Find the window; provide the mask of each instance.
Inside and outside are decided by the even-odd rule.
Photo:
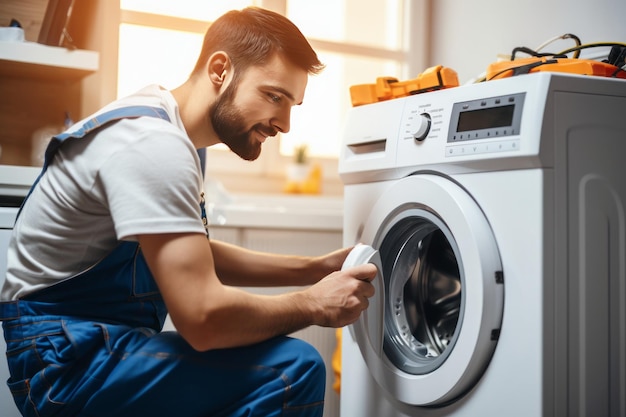
[[[310,41],[326,68],[321,74],[310,77],[303,104],[292,111],[291,131],[265,143],[261,156],[256,164],[249,164],[226,152],[211,157],[211,162],[219,171],[271,175],[281,175],[296,146],[305,143],[309,146],[311,156],[324,163],[324,173],[336,174],[336,165],[345,114],[350,107],[349,85],[373,83],[378,76],[393,76],[403,80],[416,75],[414,62],[423,63],[408,51],[417,47],[409,42],[416,32],[408,30],[425,15],[417,6],[421,1],[375,0],[178,0],[121,0],[121,9],[118,86],[118,96],[126,95],[150,83],[157,83],[172,89],[184,81],[192,69],[201,47],[203,34],[210,22],[228,10],[253,5],[272,9],[289,17]]]

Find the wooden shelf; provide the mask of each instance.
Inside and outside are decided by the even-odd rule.
[[[25,32],[25,41],[0,41],[0,97],[0,143],[1,148],[0,165],[15,167],[28,167],[39,164],[39,159],[33,161],[33,152],[38,152],[45,132],[62,130],[66,112],[75,120],[81,119],[115,98],[115,74],[117,70],[117,33],[119,29],[119,0],[73,0],[72,18],[67,26],[77,48],[71,49],[34,42],[41,31],[48,0],[0,0],[0,19],[5,25],[13,18],[19,20]],[[3,176],[15,174],[0,168],[0,183]],[[99,68],[105,63],[106,70]]]
[[[93,51],[79,50],[72,50],[60,47],[47,46],[32,42],[12,42],[0,41],[0,77],[26,78],[44,80],[77,80],[97,71],[99,63],[99,54]]]
[[[98,72],[99,52],[84,50],[70,50],[65,48],[49,46],[27,41],[21,42],[0,41],[0,96],[5,98],[0,104],[0,145],[2,149],[0,164],[11,165],[28,165],[32,163],[33,138],[42,129],[61,129],[65,112],[69,112],[76,119],[81,118],[81,86],[85,77]]]

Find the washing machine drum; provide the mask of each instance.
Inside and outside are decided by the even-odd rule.
[[[411,374],[426,374],[433,371],[441,364],[452,349],[458,333],[462,300],[462,285],[458,262],[450,242],[443,231],[428,218],[430,213],[416,213],[398,222],[385,237],[380,248],[383,277],[389,277],[385,282],[386,298],[384,320],[384,352],[390,360],[398,369]]]
[[[459,398],[473,387],[485,370],[497,344],[502,318],[504,287],[500,259],[493,233],[482,211],[468,193],[451,180],[433,174],[424,174],[405,178],[393,185],[378,199],[365,225],[362,240],[372,245],[357,248],[358,258],[347,259],[346,263],[374,262],[379,267],[379,274],[375,280],[376,294],[370,301],[370,306],[353,326],[353,333],[372,376],[391,399],[412,406],[434,406],[447,404]]]

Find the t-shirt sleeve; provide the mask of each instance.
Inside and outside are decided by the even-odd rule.
[[[200,207],[202,184],[199,159],[195,150],[188,138],[173,130],[166,129],[142,133],[140,138],[122,150],[113,153],[101,167],[98,176],[98,181],[104,190],[118,240],[136,240],[136,236],[142,234],[175,233],[204,233]]]

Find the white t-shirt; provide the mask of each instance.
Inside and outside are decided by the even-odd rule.
[[[152,117],[120,120],[81,139],[69,139],[65,141],[24,207],[14,229],[7,256],[7,277],[0,297],[2,301],[13,300],[71,277],[87,269],[115,248],[119,240],[134,241],[138,234],[195,232],[206,233],[199,212],[203,184],[200,163],[196,150],[187,135],[179,115],[178,106],[171,93],[156,86],[150,86],[133,95],[119,100],[104,108],[101,112],[132,105],[144,105],[163,108],[169,115],[170,121]],[[76,130],[83,122],[79,122],[68,131]]]

